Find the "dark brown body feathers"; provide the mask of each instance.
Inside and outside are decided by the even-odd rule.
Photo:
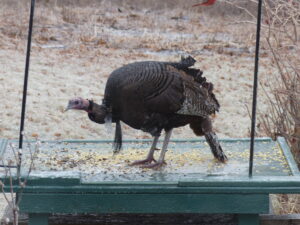
[[[112,112],[112,117],[120,120],[126,123],[130,126],[137,129],[141,129],[154,135],[158,135],[162,129],[169,127],[176,127],[185,125],[189,123],[193,116],[207,117],[219,109],[218,104],[209,95],[208,89],[203,87],[200,82],[195,82],[194,78],[186,72],[188,68],[184,67],[186,71],[176,68],[176,64],[161,62],[138,62],[126,65],[114,71],[110,76],[107,82],[104,99],[104,103]],[[197,71],[202,74],[200,70]]]
[[[112,72],[107,82],[103,101],[103,105],[111,117],[117,124],[121,121],[136,129],[140,129],[154,136],[159,136],[162,130],[168,130],[189,124],[196,135],[205,135],[206,139],[212,143],[208,138],[206,134],[212,131],[211,122],[209,116],[219,110],[219,104],[213,92],[213,85],[207,82],[202,75],[202,71],[190,67],[196,62],[192,57],[184,58],[179,62],[159,62],[153,61],[137,62],[126,65]],[[120,136],[121,128],[119,124],[116,132],[116,136]],[[89,116],[93,121],[97,120],[95,116]],[[226,157],[224,154],[222,161],[224,161]],[[120,137],[115,139],[121,140]]]

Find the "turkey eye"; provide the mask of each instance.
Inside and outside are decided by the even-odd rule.
[[[80,103],[79,102],[77,99],[75,102],[76,105]]]

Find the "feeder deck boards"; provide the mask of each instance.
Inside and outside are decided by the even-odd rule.
[[[144,169],[136,166],[132,167],[127,164],[137,159],[143,159],[146,155],[151,144],[151,140],[143,140],[125,141],[123,151],[118,155],[112,156],[111,142],[105,141],[79,141],[75,140],[55,142],[43,142],[35,156],[33,169],[26,187],[23,191],[20,207],[21,212],[28,213],[30,225],[48,225],[48,215],[54,213],[213,213],[229,213],[238,215],[240,225],[259,225],[259,214],[269,213],[269,193],[300,193],[300,173],[284,139],[280,138],[275,142],[267,138],[260,138],[255,141],[254,169],[253,178],[248,178],[249,139],[227,139],[221,140],[222,146],[229,159],[225,165],[214,160],[208,146],[204,140],[179,140],[171,141],[166,157],[167,165],[160,170]],[[9,144],[15,141],[0,140],[0,157],[13,159],[12,149]],[[31,153],[24,147],[22,163],[22,175],[26,176],[30,163]]]

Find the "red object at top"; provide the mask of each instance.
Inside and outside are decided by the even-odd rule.
[[[212,5],[217,1],[215,0],[208,0],[205,2],[193,5],[193,7],[198,6],[207,6]]]

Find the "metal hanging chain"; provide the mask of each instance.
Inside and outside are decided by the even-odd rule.
[[[251,136],[250,149],[249,168],[249,177],[252,177],[253,167],[254,146],[254,145],[256,117],[257,96],[258,76],[259,56],[260,41],[261,21],[262,1],[263,0],[259,0],[258,5],[257,23],[256,40],[255,62],[254,75],[253,94],[252,110],[251,129]]]

